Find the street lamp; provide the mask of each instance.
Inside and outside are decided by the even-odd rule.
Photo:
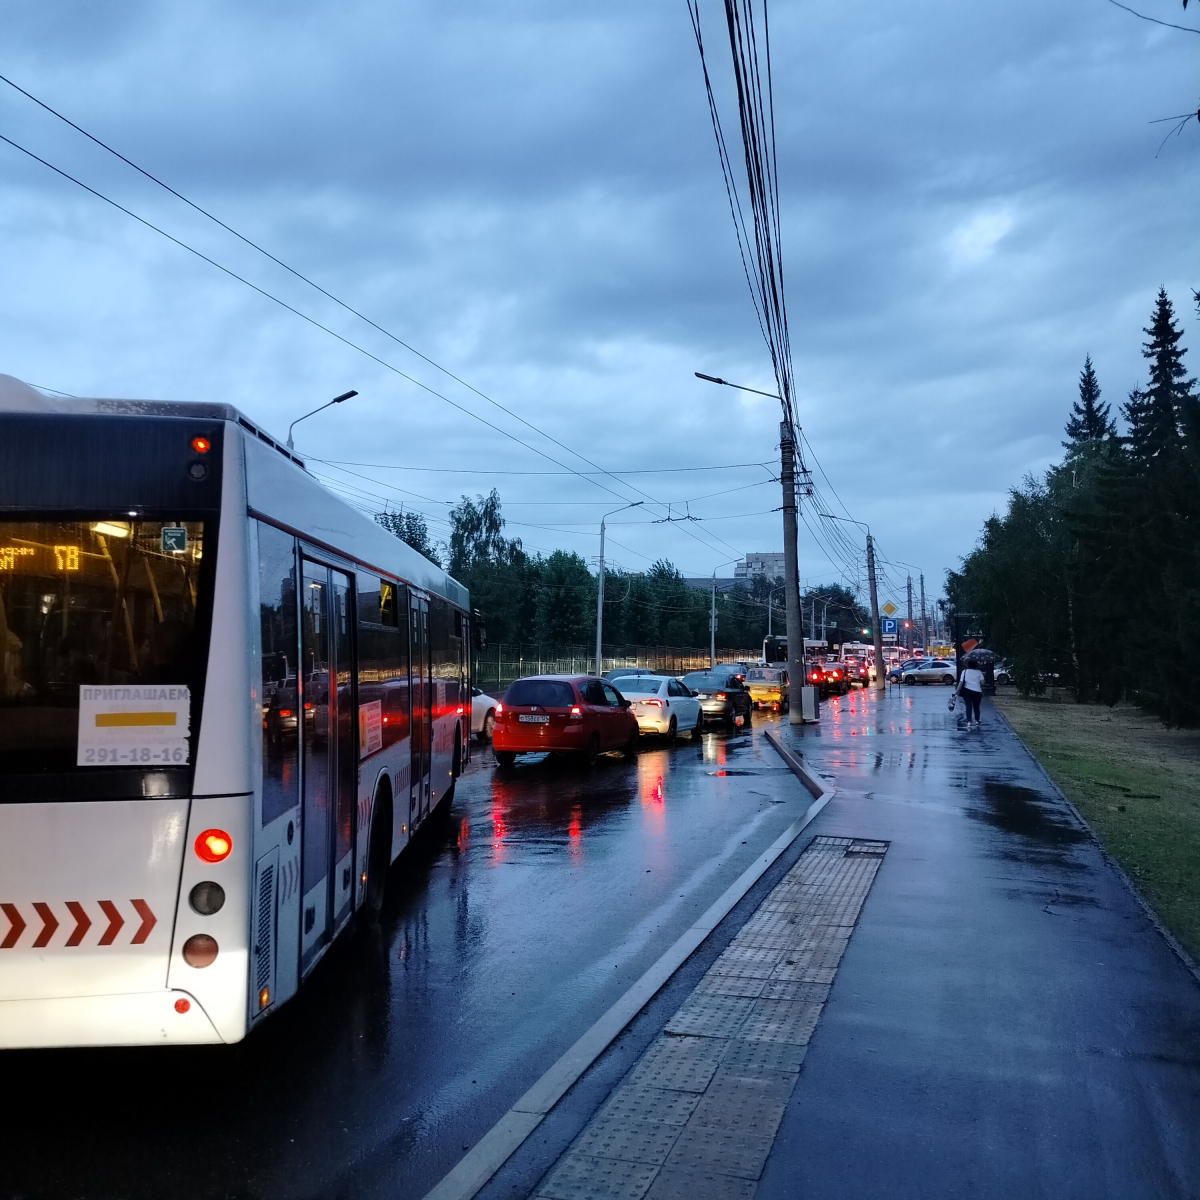
[[[866,532],[866,553],[874,647],[875,651],[876,673],[875,688],[881,691],[886,690],[886,673],[884,664],[881,627],[878,604],[874,548],[873,539],[868,526],[864,523],[850,518],[843,518],[827,513],[819,513],[825,518],[854,524]]]
[[[605,523],[608,516],[642,505],[645,501],[637,501],[625,505],[602,516],[600,531],[600,546],[598,592],[596,626],[596,675],[602,675],[602,635],[605,567],[604,563],[605,543]]]
[[[802,678],[804,665],[802,612],[800,607],[797,540],[798,508],[795,471],[796,463],[796,430],[793,423],[790,397],[786,402],[781,395],[732,383],[721,378],[694,371],[696,377],[706,381],[779,400],[783,409],[780,436],[783,542],[785,565],[784,573],[786,590],[786,620],[788,635],[788,665],[790,678]],[[794,707],[790,709],[789,723],[800,724],[803,718],[799,708]]]
[[[289,427],[287,443],[287,449],[294,450],[292,431],[295,425],[330,406],[341,403],[360,394],[354,390],[349,390],[292,422]]]
[[[740,558],[717,564],[713,571],[710,616],[710,668],[715,667],[715,634],[717,623],[715,601],[715,584],[716,570],[722,566],[740,562]]]

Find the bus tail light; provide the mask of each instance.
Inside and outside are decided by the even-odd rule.
[[[269,989],[264,987],[264,988],[260,990],[258,997],[258,1005],[260,1010],[264,1009],[268,1006],[270,999]]]
[[[174,1006],[175,1011],[182,1015],[190,1011],[190,1002],[187,998],[181,997],[175,1001]]]
[[[187,939],[182,948],[182,956],[189,966],[199,969],[208,967],[214,962],[218,954],[218,944],[214,938],[206,934],[197,934]]]
[[[212,864],[222,862],[232,851],[232,837],[224,831],[219,829],[209,829],[200,833],[195,840],[194,849],[197,856],[207,863]]]

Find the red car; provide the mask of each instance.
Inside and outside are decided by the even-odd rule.
[[[850,680],[845,669],[845,665],[838,660],[830,660],[824,663],[810,659],[806,666],[806,682],[819,688],[821,697],[827,697],[832,694],[846,694],[850,689]]]
[[[554,676],[525,677],[514,682],[496,706],[492,744],[499,765],[510,766],[518,753],[566,752],[578,754],[588,766],[593,765],[601,752],[622,749],[628,759],[636,756],[638,745],[638,724],[629,703],[609,681],[591,676]]]

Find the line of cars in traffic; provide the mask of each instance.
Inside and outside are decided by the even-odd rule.
[[[756,703],[747,684],[748,664],[736,663],[675,677],[643,669],[614,669],[601,677],[586,675],[545,675],[519,678],[498,699],[472,688],[472,733],[484,741],[490,740],[500,766],[511,765],[518,753],[570,753],[592,766],[600,753],[620,750],[632,758],[642,735],[660,736],[672,743],[683,733],[698,741],[707,723],[720,721],[728,730],[749,726]],[[764,696],[779,704],[779,680],[759,679]]]

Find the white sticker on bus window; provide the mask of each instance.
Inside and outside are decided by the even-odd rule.
[[[100,686],[80,685],[77,766],[181,766],[189,763],[190,692],[187,686]]]
[[[364,758],[382,749],[382,732],[381,701],[378,700],[359,705],[359,732],[360,758]]]

